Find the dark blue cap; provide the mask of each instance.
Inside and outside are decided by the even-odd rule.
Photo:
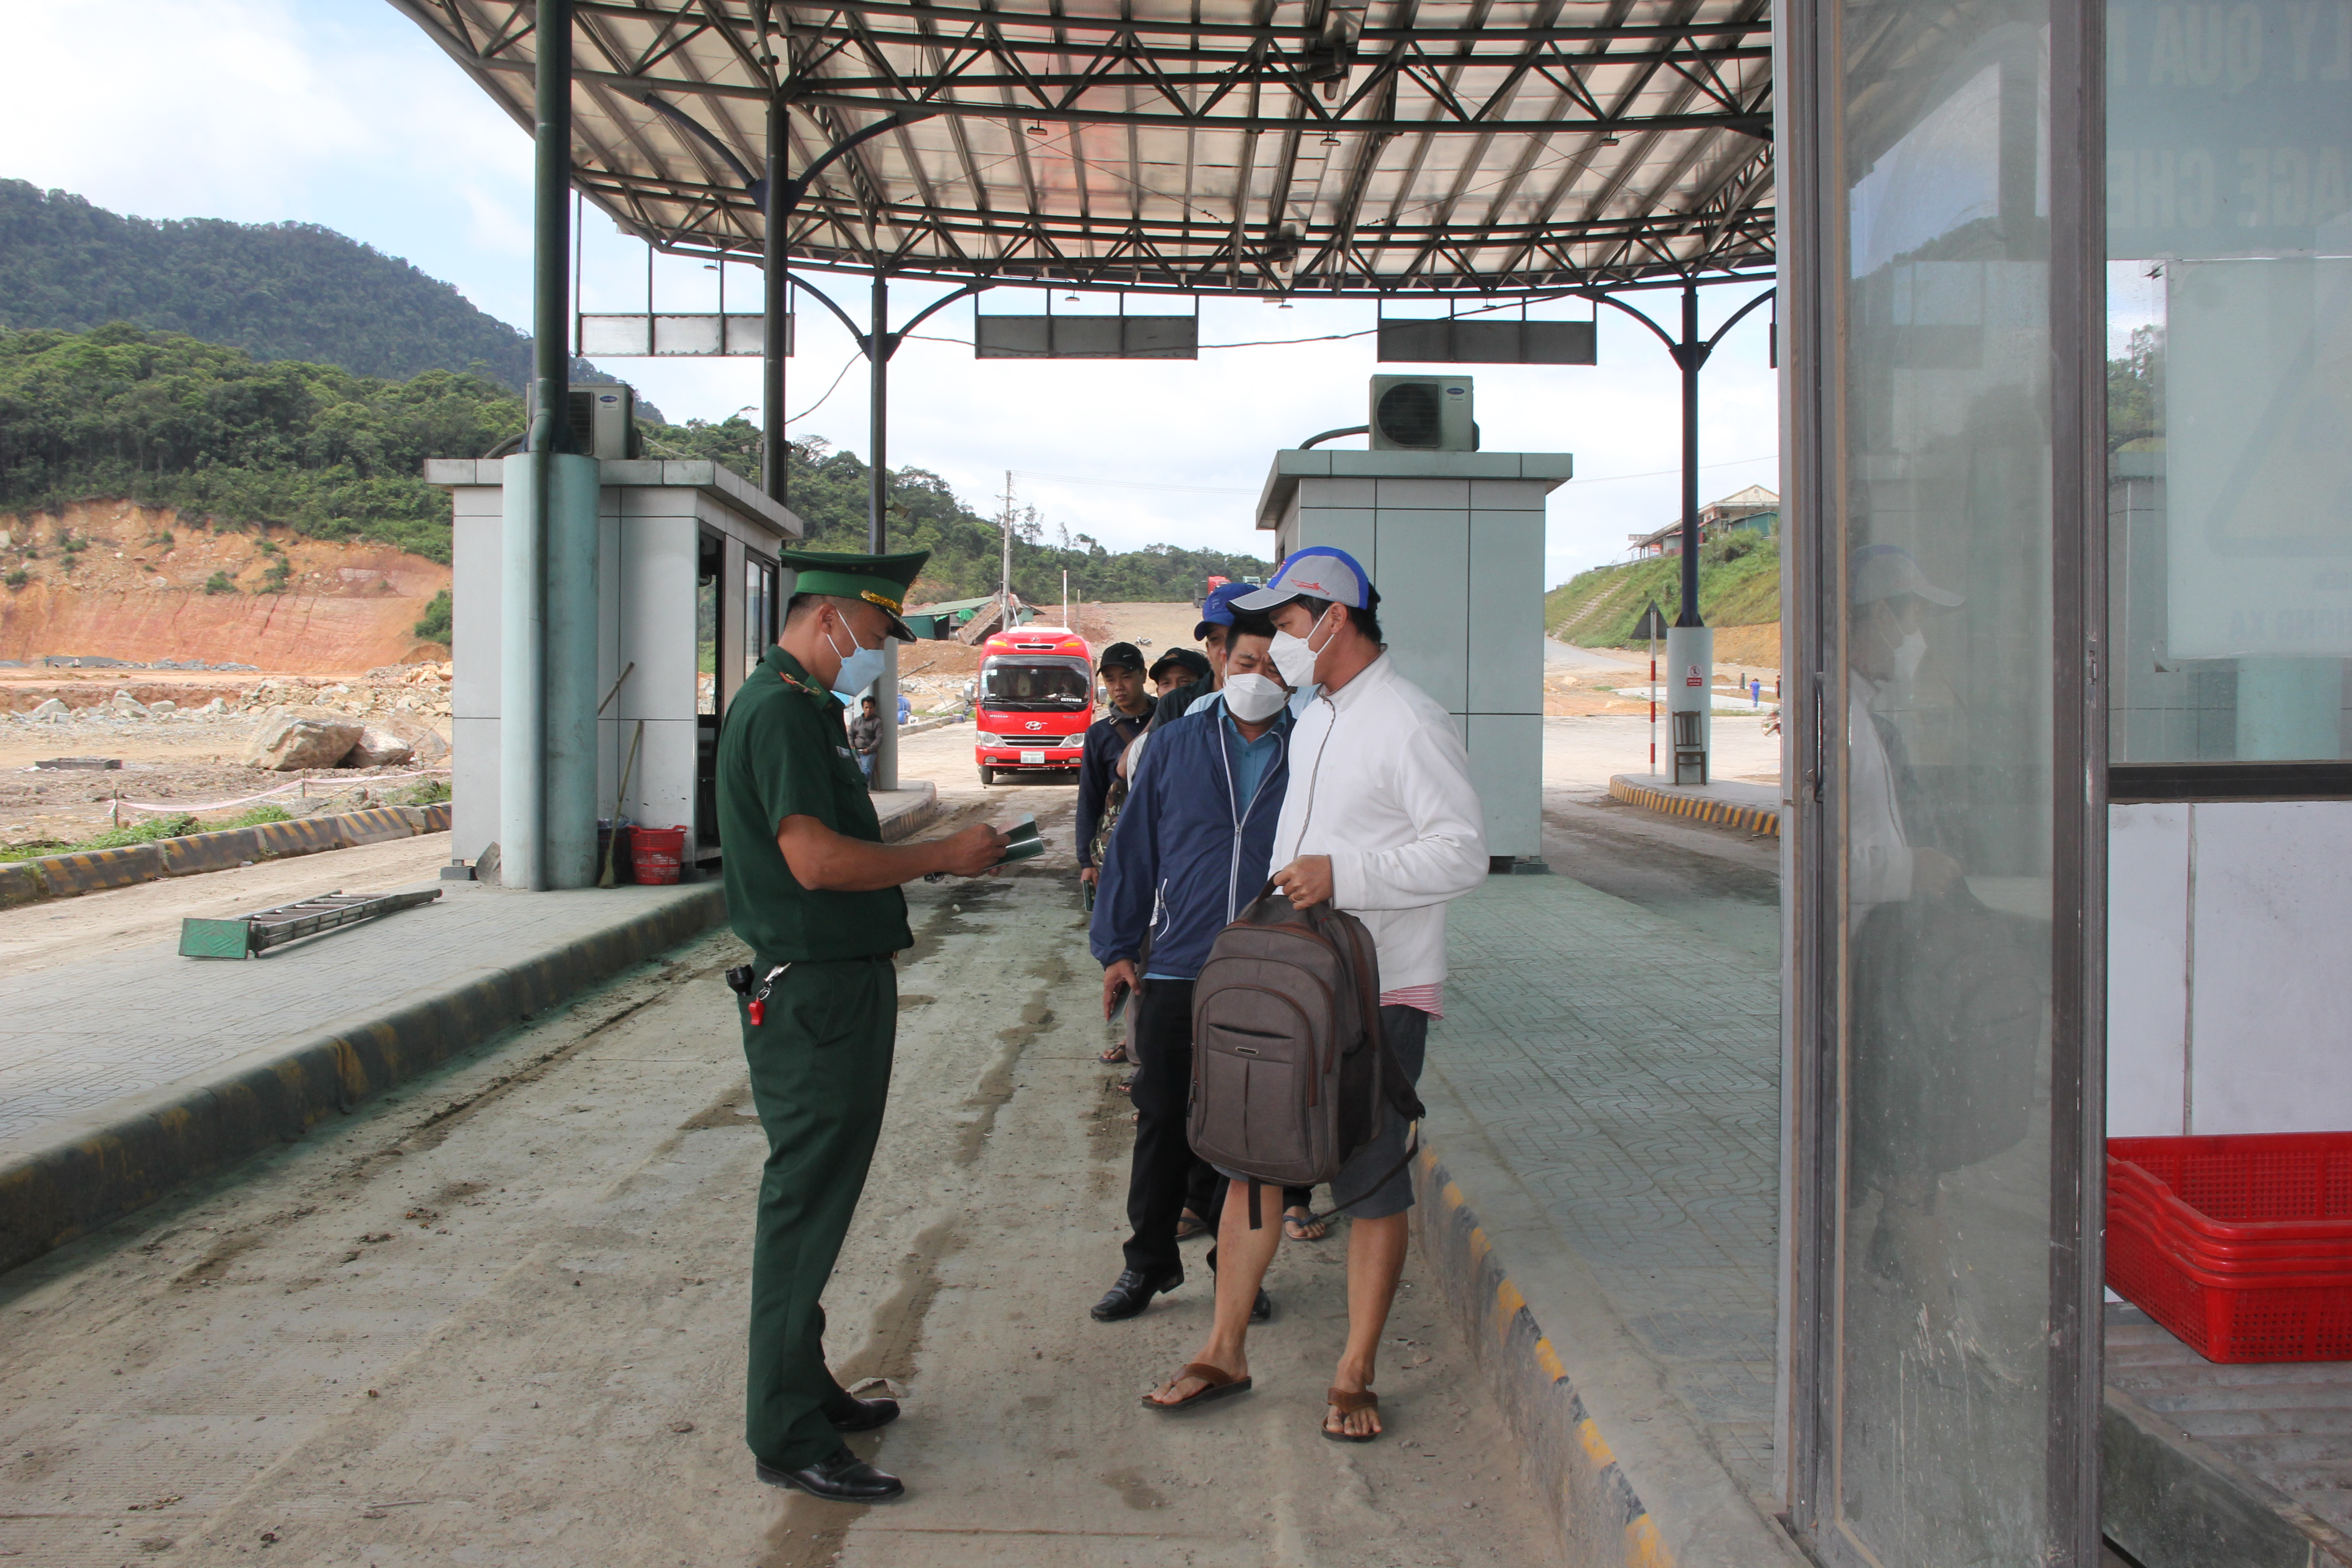
[[[1247,583],[1228,583],[1219,586],[1207,596],[1202,607],[1202,618],[1193,634],[1195,640],[1204,639],[1213,626],[1231,626],[1234,621],[1233,602],[1257,590]]]

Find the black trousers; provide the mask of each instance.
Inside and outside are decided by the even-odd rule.
[[[1192,1152],[1185,1131],[1192,1067],[1192,1007],[1194,987],[1191,980],[1145,980],[1133,1004],[1132,1037],[1140,1065],[1129,1093],[1138,1118],[1127,1205],[1130,1235],[1124,1247],[1126,1267],[1155,1275],[1181,1271],[1176,1232],[1180,1214],[1187,1207],[1213,1226],[1218,1178],[1213,1169]]]

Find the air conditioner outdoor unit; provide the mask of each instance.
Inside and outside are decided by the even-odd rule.
[[[574,384],[568,388],[569,451],[604,459],[634,459],[643,455],[635,420],[635,394],[625,383]],[[535,413],[535,395],[527,400]]]
[[[1376,450],[1475,451],[1479,435],[1474,418],[1473,378],[1467,376],[1423,375],[1374,375],[1370,381],[1370,448]]]

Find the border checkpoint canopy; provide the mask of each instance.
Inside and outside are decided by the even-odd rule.
[[[784,105],[785,178],[801,181],[786,241],[795,261],[899,277],[1218,293],[1503,294],[1712,276],[1770,266],[1773,238],[1769,11],[1765,0],[1378,0],[1353,5],[1318,0],[574,0],[573,185],[627,230],[668,251],[760,257],[769,103]],[[532,17],[529,0],[394,0],[526,128],[532,122]],[[875,133],[827,163],[825,155],[864,132]]]

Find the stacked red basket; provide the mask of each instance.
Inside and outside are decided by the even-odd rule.
[[[2352,1360],[2352,1132],[2108,1140],[2106,1283],[2210,1361],[2221,1363]]]

